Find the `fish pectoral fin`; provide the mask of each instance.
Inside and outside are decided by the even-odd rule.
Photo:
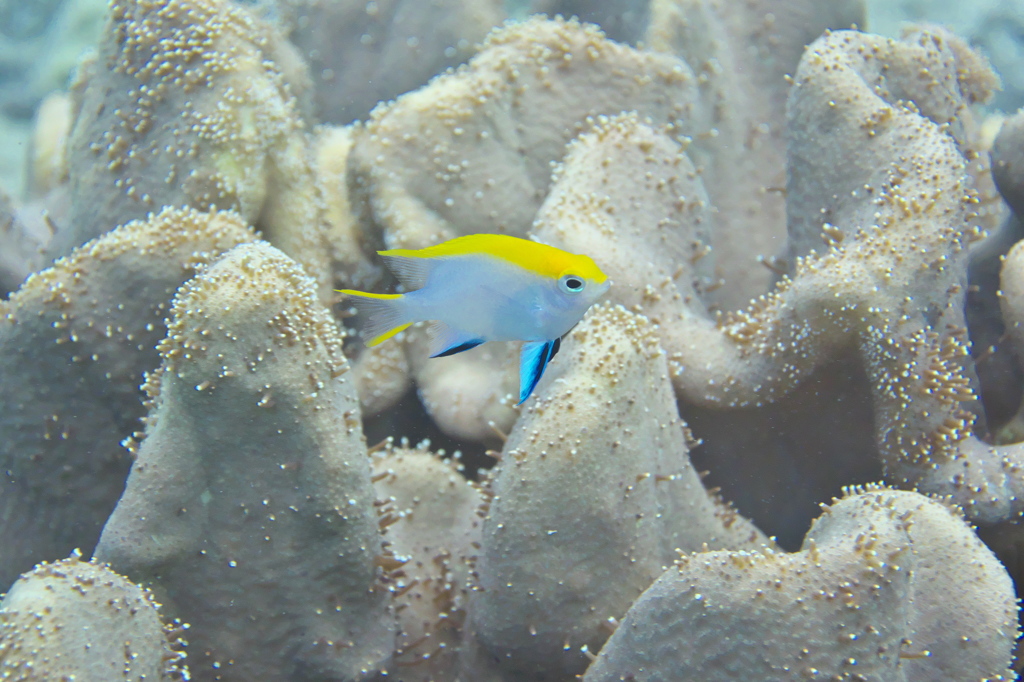
[[[430,358],[446,357],[472,349],[484,343],[486,340],[453,328],[442,322],[436,322],[431,325],[429,332],[430,336]]]
[[[529,342],[523,344],[520,357],[520,389],[519,404],[523,403],[531,394],[539,381],[547,365],[557,352],[560,347],[560,338],[551,341]]]

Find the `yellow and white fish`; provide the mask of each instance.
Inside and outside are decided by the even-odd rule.
[[[573,328],[589,308],[611,287],[607,277],[589,256],[572,254],[550,246],[506,235],[476,234],[457,238],[420,250],[392,250],[377,252],[408,291],[403,294],[379,294],[350,290],[338,290],[353,298],[358,310],[366,319],[362,333],[369,347],[389,339],[416,322],[433,320],[431,357],[443,357],[463,352],[488,341],[524,340],[520,358],[520,404],[529,397],[547,365],[558,350],[561,337]]]

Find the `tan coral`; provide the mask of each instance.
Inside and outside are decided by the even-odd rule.
[[[373,264],[366,253],[372,249],[371,236],[363,232],[362,224],[354,213],[348,196],[347,167],[353,140],[351,127],[322,126],[317,129],[313,145],[315,152],[318,190],[324,204],[323,220],[326,226],[326,242],[335,286],[365,290],[374,288],[383,278],[383,267]],[[408,363],[401,345],[393,343],[363,349],[352,364],[357,383],[364,417],[370,417],[392,407],[408,390],[412,383]]]
[[[408,392],[412,384],[410,370],[405,351],[400,343],[388,343],[363,350],[353,363],[354,380],[356,381],[363,415],[367,418],[379,414],[392,407]]]
[[[1011,207],[1018,218],[1024,215],[1024,111],[1020,111],[1003,121],[992,149],[992,170],[994,179],[1002,196]]]
[[[508,679],[561,680],[584,671],[587,663],[585,652],[599,650],[613,624],[676,557],[676,550],[755,547],[769,542],[758,530],[706,490],[688,459],[688,432],[678,416],[665,357],[652,324],[620,307],[594,309],[567,338],[538,387],[538,395],[509,436],[490,487],[494,497],[484,524],[482,546],[476,568],[479,587],[472,597],[466,635],[474,648],[463,672],[464,679],[489,679],[497,670]]]
[[[661,124],[678,121],[690,113],[696,83],[686,64],[670,56],[642,52],[608,41],[596,28],[569,21],[534,18],[490,33],[480,52],[464,66],[435,78],[430,84],[374,111],[363,132],[357,138],[354,155],[361,182],[370,202],[373,221],[383,229],[388,247],[418,248],[464,234],[494,231],[524,236],[550,184],[550,164],[563,156],[565,144],[584,128],[586,117],[635,110]]]
[[[796,219],[803,214],[821,230],[827,252],[797,260],[792,277],[742,311],[723,316],[714,323],[698,315],[684,316],[665,337],[677,388],[686,401],[714,407],[755,407],[778,400],[830,360],[855,347],[870,382],[874,403],[876,440],[888,481],[954,497],[972,519],[994,523],[1024,511],[1020,447],[992,448],[971,435],[975,403],[963,316],[967,246],[980,236],[975,224],[977,195],[958,143],[936,122],[920,115],[912,105],[880,98],[871,77],[892,54],[917,53],[918,46],[848,31],[829,34],[812,45],[802,59],[789,104],[791,238],[800,245],[810,224]],[[964,61],[953,71],[966,82],[985,81],[967,72],[974,62]],[[892,68],[916,68],[917,59],[893,59]],[[917,37],[942,47],[945,35]]]
[[[0,590],[39,561],[63,557],[77,547],[90,552],[122,490],[130,461],[120,443],[140,427],[143,373],[160,364],[154,346],[165,333],[164,320],[173,292],[195,271],[231,247],[255,237],[234,212],[212,214],[168,209],[144,222],[130,223],[82,246],[47,270],[32,275],[0,310],[0,404],[5,405],[0,415],[0,547]]]
[[[642,41],[651,19],[650,0],[603,0],[599,3],[588,0],[530,0],[527,8],[520,11],[551,16],[573,17],[583,22],[595,24],[613,41],[636,46]]]
[[[39,220],[29,219],[20,204],[2,188],[0,188],[0,295],[5,297],[20,286],[32,272],[41,269],[44,262],[43,248],[52,236],[51,224],[45,215],[39,216]]]
[[[1001,270],[999,300],[1008,340],[1019,364],[1024,368],[1024,242],[1018,242],[1005,257]],[[999,435],[1003,442],[1017,442],[1024,441],[1024,413],[1019,409],[1017,415],[1004,427]]]
[[[809,532],[802,551],[793,554],[721,551],[691,554],[661,576],[634,604],[585,676],[587,682],[629,679],[644,682],[695,679],[711,682],[740,680],[859,679],[929,682],[935,680],[1015,680],[1010,666],[1017,628],[1015,595],[1007,571],[973,533],[958,511],[915,493],[868,487],[828,506]]]
[[[786,148],[785,104],[789,89],[788,76],[795,71],[804,47],[828,29],[842,29],[864,24],[864,4],[856,0],[811,1],[747,0],[739,3],[722,0],[651,0],[651,20],[644,40],[652,49],[676,55],[688,63],[697,76],[701,92],[694,112],[699,122],[687,152],[698,169],[716,212],[711,241],[721,287],[709,294],[709,300],[729,310],[744,306],[751,298],[765,292],[776,275],[771,269],[758,265],[758,259],[786,255],[781,250],[786,234],[785,168]]]
[[[99,563],[82,561],[77,555],[52,563],[42,563],[17,581],[0,603],[0,678],[14,682],[50,682],[54,680],[122,680],[126,682],[189,680],[183,661],[181,627],[165,628],[157,611],[158,607],[148,592]]]
[[[999,83],[985,60],[969,48],[960,38],[939,27],[920,27],[897,41],[849,30],[819,40],[802,61],[789,107],[787,207],[790,257],[794,259],[821,248],[822,225],[832,224],[849,236],[872,224],[873,213],[866,209],[873,191],[884,184],[895,155],[908,153],[902,135],[916,114],[942,127],[941,131],[955,141],[971,180],[970,185],[983,203],[974,206],[975,220],[994,228],[996,215],[986,217],[987,203],[995,198],[986,155],[980,154],[979,125],[973,118],[970,105],[987,100]],[[830,114],[838,119],[835,127],[820,129],[823,117]]]
[[[349,158],[353,143],[353,127],[320,126],[316,129],[313,144],[318,188],[324,204],[323,218],[326,232],[325,240],[332,268],[333,281],[346,287],[367,290],[378,284],[382,277],[383,268],[372,263],[370,257],[374,248],[372,235],[365,233],[363,227],[350,202],[347,184]]]
[[[68,181],[67,143],[73,121],[71,100],[67,93],[55,92],[47,96],[40,104],[36,114],[29,158],[28,189],[32,196],[41,197]]]
[[[630,113],[594,120],[594,127],[571,143],[548,196],[538,213],[530,235],[539,241],[573,252],[590,254],[613,282],[607,298],[657,323],[663,344],[671,348],[681,343],[673,335],[706,315],[702,290],[714,276],[714,257],[710,244],[716,216],[698,172],[688,157],[687,148],[675,141],[668,132],[647,126],[636,113]]]
[[[669,349],[691,348],[691,335],[718,345],[705,304],[707,284],[713,278],[716,253],[709,245],[715,230],[716,213],[703,186],[701,174],[688,157],[689,148],[675,142],[667,132],[647,126],[634,113],[596,120],[593,129],[573,141],[531,232],[534,238],[571,251],[591,254],[613,282],[607,298],[655,322],[662,345]],[[811,519],[819,501],[839,492],[843,485],[880,477],[871,435],[870,399],[856,364],[845,359],[805,379],[795,390],[772,404],[735,413],[683,403],[684,417],[705,444],[693,454],[699,468],[711,469],[711,480],[748,514],[755,514],[763,529],[785,541],[797,544],[805,531],[800,519]],[[697,344],[693,354],[679,353],[676,372],[692,372],[703,355],[718,350]],[[824,457],[828,442],[838,438],[848,445],[842,452]],[[843,402],[822,402],[820,394],[845,396]],[[744,484],[744,480],[758,480],[756,489]],[[738,466],[747,474],[743,478],[733,475]],[[711,365],[709,373],[722,369]]]
[[[325,288],[329,285],[312,161],[299,105],[293,93],[302,83],[293,74],[286,83],[284,69],[297,62],[285,40],[243,7],[227,0],[114,0],[96,59],[86,67],[74,90],[76,119],[71,135],[68,158],[72,198],[72,211],[49,248],[57,256],[129,219],[138,218],[165,205],[234,209],[262,230],[264,236],[301,262]]]
[[[466,595],[469,590],[471,565],[478,551],[482,523],[479,512],[483,498],[478,486],[468,482],[451,462],[422,449],[389,449],[373,458],[374,478],[386,540],[394,554],[405,563],[392,574],[395,606],[400,628],[395,661],[404,682],[445,682],[454,679],[461,626],[465,617]]]
[[[153,405],[124,494],[103,530],[95,555],[133,578],[152,584],[168,608],[192,624],[190,669],[197,679],[358,679],[386,665],[393,647],[394,621],[375,567],[382,554],[357,395],[335,322],[316,299],[315,284],[294,261],[264,242],[236,248],[181,288],[172,307],[167,339],[159,345],[164,364],[147,382]]]
[[[433,76],[468,59],[489,30],[505,18],[501,0],[432,0],[378,0],[369,3],[359,0],[280,0],[279,5],[291,28],[290,38],[309,63],[311,72],[315,75],[317,116],[324,121],[344,124],[363,119],[380,102],[390,100],[425,83]]]

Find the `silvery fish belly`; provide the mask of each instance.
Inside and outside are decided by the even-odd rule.
[[[431,321],[431,357],[442,357],[465,351],[489,341],[524,340],[520,362],[520,404],[532,393],[545,368],[557,352],[561,338],[610,287],[610,281],[591,258],[512,236],[480,234],[461,237],[424,249],[377,252],[408,292],[403,294],[383,294],[345,290],[339,291],[351,297],[363,320],[363,336],[368,346],[378,345],[417,322]]]

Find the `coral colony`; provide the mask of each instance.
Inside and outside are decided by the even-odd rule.
[[[1024,202],[1024,113],[1006,120],[997,138],[977,108],[1000,86],[986,59],[938,26],[911,26],[898,41],[859,31],[864,9],[854,0],[654,0],[626,13],[621,3],[536,2],[552,14],[506,23],[503,1],[111,0],[102,40],[40,113],[30,169],[35,203],[8,206],[0,252],[0,591],[0,680],[399,680],[409,682],[839,680],[1015,680],[1019,523],[1024,507],[1024,424],[1014,352],[1024,353],[1024,249],[1016,246]],[[391,343],[365,349],[336,290],[395,291],[374,251],[420,248],[476,232],[513,234],[593,257],[615,285],[569,334],[530,399],[518,408],[517,343],[494,343],[450,358],[428,359],[429,332],[415,325]],[[368,448],[366,431],[395,436]],[[438,452],[438,437],[463,453]]]

